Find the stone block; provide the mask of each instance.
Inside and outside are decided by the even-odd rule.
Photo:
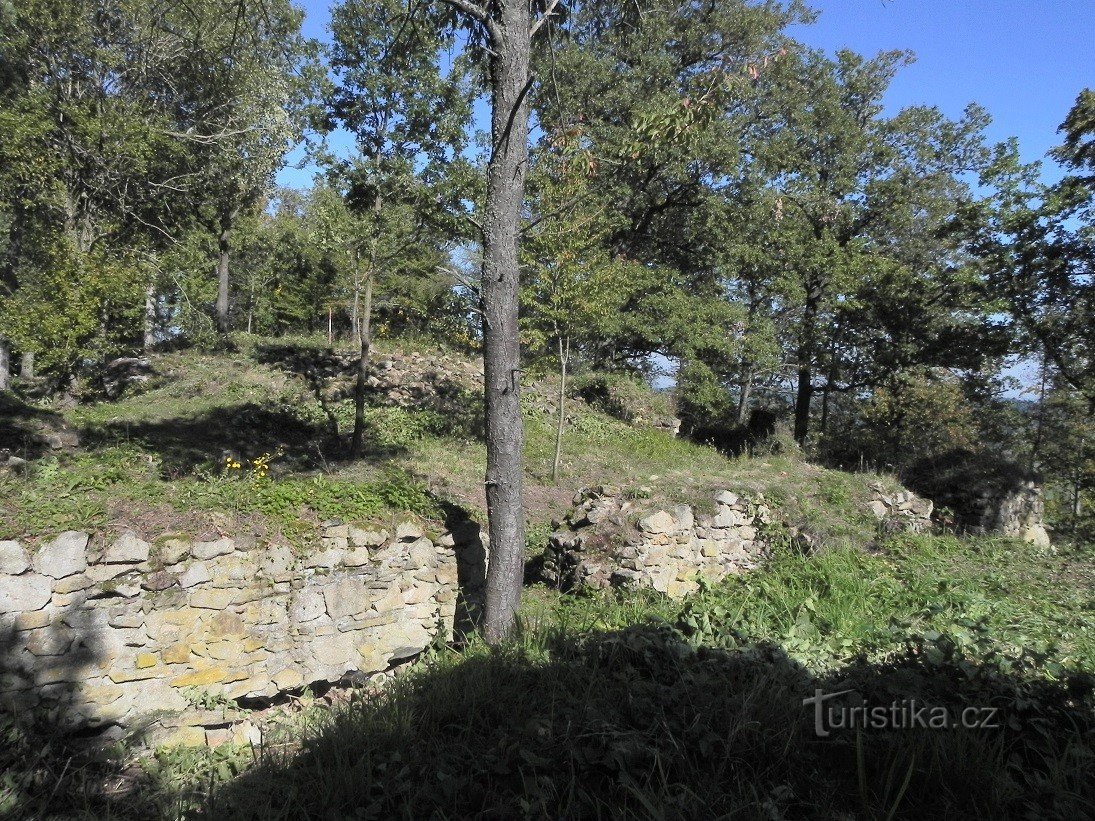
[[[18,575],[28,570],[30,566],[26,552],[18,541],[4,540],[0,542],[0,574],[7,575]]]
[[[86,553],[89,537],[87,533],[78,531],[66,531],[51,541],[41,546],[33,558],[33,566],[38,573],[58,579],[84,572],[87,568]]]
[[[96,564],[88,567],[85,575],[97,584],[116,578],[130,571],[132,567],[122,564]]]
[[[178,580],[179,586],[185,589],[200,584],[208,582],[213,579],[206,562],[198,561],[191,564],[179,575]]]
[[[149,557],[150,547],[148,543],[140,539],[131,531],[124,533],[107,548],[103,556],[103,562],[110,564],[134,564],[147,561]]]
[[[346,546],[344,543],[340,546],[329,543],[328,540],[324,540],[323,549],[307,557],[303,561],[303,566],[307,568],[321,568],[334,569],[342,560]]]
[[[356,547],[361,547],[378,546],[384,544],[389,538],[389,533],[383,530],[379,531],[365,530],[354,527],[349,527],[349,543]]]
[[[712,520],[712,527],[719,529],[724,529],[738,526],[744,522],[744,517],[737,511],[733,509],[724,507],[720,509],[718,513]]]
[[[163,542],[159,549],[159,555],[164,565],[172,565],[181,562],[190,556],[191,550],[191,546],[190,542],[176,538],[169,538]]]
[[[79,574],[65,577],[54,582],[53,587],[54,593],[61,595],[71,593],[88,589],[94,585],[93,581],[87,574]]]
[[[414,541],[423,537],[424,533],[423,529],[417,523],[406,521],[398,524],[396,528],[395,535],[396,541]]]
[[[363,583],[360,578],[344,577],[325,587],[323,593],[327,613],[334,619],[352,616],[365,612],[370,608],[371,602]]]
[[[659,511],[640,520],[637,524],[641,532],[652,534],[665,534],[674,530],[676,525],[672,515],[665,511]]]
[[[170,680],[170,686],[178,688],[196,686],[206,686],[224,681],[229,675],[228,671],[221,667],[214,666],[203,670],[194,671],[177,677]]]
[[[189,605],[194,608],[217,610],[225,610],[233,601],[235,591],[224,589],[197,589],[189,595]]]
[[[740,496],[728,490],[724,490],[715,496],[715,500],[716,504],[724,506],[734,506],[738,504]]]
[[[326,612],[326,603],[321,591],[312,586],[298,592],[294,598],[289,613],[290,621],[295,624],[307,623],[318,618]]]
[[[210,559],[230,553],[236,548],[233,540],[229,538],[222,538],[214,541],[202,542],[197,542],[192,545],[191,550],[192,555],[198,559]]]
[[[21,611],[34,611],[42,609],[51,600],[51,579],[43,575],[35,574],[24,574],[6,578],[0,586],[0,613],[13,613]]]

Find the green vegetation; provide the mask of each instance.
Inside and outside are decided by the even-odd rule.
[[[568,596],[532,589],[515,639],[494,650],[476,642],[461,650],[436,649],[380,692],[363,690],[332,710],[305,699],[303,711],[278,718],[258,749],[168,750],[142,762],[123,795],[96,793],[97,780],[116,763],[79,764],[38,783],[58,783],[58,791],[37,806],[89,817],[184,816],[227,818],[544,816],[689,817],[732,814],[792,818],[1086,817],[1095,807],[1089,772],[1095,744],[1093,589],[1095,566],[1088,552],[1066,549],[1039,550],[1008,541],[903,536],[882,542],[872,554],[845,547],[811,559],[782,552],[769,567],[675,602],[649,591]],[[834,731],[826,738],[815,737],[813,708],[801,702],[817,689],[854,690],[873,706],[906,699],[951,709],[997,707],[999,728]],[[24,763],[11,769],[7,796],[21,793],[35,768]]]

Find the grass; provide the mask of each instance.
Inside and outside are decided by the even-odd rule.
[[[139,391],[118,401],[76,406],[62,415],[23,405],[2,411],[21,425],[35,416],[52,419],[81,432],[82,449],[39,458],[25,475],[0,475],[0,493],[11,502],[0,513],[0,538],[30,538],[67,529],[133,528],[137,531],[211,533],[234,527],[281,535],[298,544],[306,543],[317,522],[327,518],[382,518],[406,509],[425,516],[437,515],[429,496],[481,513],[486,508],[482,480],[485,470],[479,397],[470,384],[452,399],[450,408],[372,406],[367,409],[367,454],[360,460],[345,459],[346,442],[332,439],[329,418],[335,417],[344,436],[352,424],[352,403],[347,399],[322,407],[306,382],[261,361],[265,340],[240,338],[237,352],[214,355],[186,352],[158,355],[152,360],[158,375]],[[865,508],[873,475],[840,473],[812,466],[793,455],[730,459],[713,450],[648,427],[630,425],[575,398],[569,402],[560,480],[549,480],[555,433],[555,393],[550,376],[529,389],[526,405],[526,506],[530,534],[544,534],[551,518],[561,518],[577,488],[601,484],[621,485],[651,509],[685,503],[708,508],[715,492],[724,488],[764,494],[781,508],[781,517],[813,532],[824,545],[864,544],[874,536],[875,525]],[[270,453],[269,483],[240,482],[225,463],[239,461],[243,472]],[[277,340],[280,349],[323,352],[325,340]],[[428,344],[384,341],[378,357],[410,344],[429,354]],[[664,412],[664,398],[651,395],[649,404]],[[629,403],[645,404],[629,394]]]
[[[538,587],[527,592],[519,633],[501,648],[436,649],[382,692],[362,691],[336,709],[307,709],[252,749],[164,750],[141,764],[126,793],[106,796],[93,790],[106,766],[74,763],[62,777],[57,756],[50,774],[60,782],[48,809],[81,817],[334,818],[515,817],[875,819],[880,818],[1085,818],[1095,814],[1095,786],[1089,776],[1095,756],[1095,643],[1092,631],[1094,558],[1089,547],[1043,551],[1007,541],[902,536],[884,542],[873,555],[840,548],[811,559],[783,553],[770,566],[675,602],[651,591],[562,596]],[[960,715],[966,708],[995,709],[992,728],[831,730],[829,737],[815,736],[813,708],[802,704],[816,690],[851,690],[872,706],[910,699]],[[20,765],[9,767],[15,781],[8,794],[29,796],[24,785],[34,777]],[[37,755],[37,782],[50,762]]]

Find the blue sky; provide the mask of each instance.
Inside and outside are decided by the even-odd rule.
[[[832,52],[845,46],[868,56],[889,48],[915,51],[917,62],[901,70],[887,95],[887,104],[893,111],[910,104],[936,104],[947,116],[958,117],[969,102],[980,103],[994,118],[988,134],[995,141],[1018,136],[1024,160],[1037,160],[1060,140],[1055,131],[1083,87],[1095,87],[1095,0],[815,0],[811,5],[821,13],[815,25],[796,27],[791,33],[802,42]],[[306,13],[305,34],[326,40],[329,0],[302,0]],[[287,168],[279,174],[278,183],[300,188],[309,184],[312,171]]]

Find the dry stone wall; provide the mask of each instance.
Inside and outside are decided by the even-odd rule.
[[[12,711],[40,710],[60,726],[132,724],[139,718],[157,718],[164,727],[179,726],[178,714],[200,703],[263,698],[311,684],[376,674],[423,650],[435,637],[448,638],[459,612],[473,605],[482,585],[485,557],[476,526],[430,538],[414,522],[402,522],[391,531],[368,530],[335,522],[325,526],[318,549],[299,557],[288,547],[242,537],[192,542],[172,538],[153,545],[128,532],[108,543],[81,532],[66,532],[32,550],[16,541],[0,541],[0,706]]]
[[[660,510],[639,518],[635,529],[627,525],[638,509],[634,503],[622,496],[618,488],[600,487],[578,493],[568,522],[551,535],[546,553],[532,570],[533,576],[561,588],[620,586],[650,587],[675,597],[697,591],[700,577],[712,582],[754,568],[767,553],[761,530],[771,521],[771,511],[760,495],[749,500],[727,490],[715,495],[715,516],[699,514],[689,505],[678,505],[670,511]]]

